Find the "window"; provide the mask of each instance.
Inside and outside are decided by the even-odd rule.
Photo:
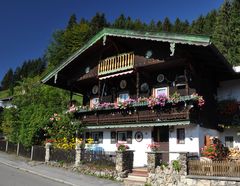
[[[118,132],[118,142],[121,143],[127,143],[127,132]]]
[[[225,139],[225,146],[231,148],[233,148],[233,136],[226,136]]]
[[[119,95],[118,102],[123,102],[129,99],[129,93],[120,93]]]
[[[126,143],[131,144],[132,142],[132,131],[122,131],[114,132],[116,131],[111,131],[111,144],[120,143]]]
[[[103,143],[103,132],[86,132],[86,143],[88,138],[92,138],[95,145],[96,144]]]
[[[156,97],[157,97],[161,95],[161,96],[165,96],[168,97],[169,95],[168,87],[164,87],[160,88],[155,88],[153,93],[155,98]]]
[[[177,131],[177,143],[180,144],[184,144],[185,142],[185,129],[183,128],[178,128]]]
[[[99,103],[99,98],[92,98],[90,102],[90,108],[92,108],[96,107]]]
[[[111,144],[115,144],[117,140],[116,137],[116,132],[115,131],[111,131]]]

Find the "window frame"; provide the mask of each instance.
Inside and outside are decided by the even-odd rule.
[[[234,137],[232,136],[225,136],[225,146],[231,148],[235,147],[234,146]],[[227,138],[230,139],[231,137],[232,141],[231,140],[227,140]],[[230,144],[230,145],[229,146],[229,144]]]
[[[176,134],[177,144],[185,144],[185,140],[186,136],[185,132],[185,128],[177,128],[176,130]]]
[[[159,88],[154,88],[153,92],[153,96],[156,97],[160,96],[159,95],[163,95],[167,97],[169,97],[169,87],[157,87]],[[161,91],[165,93],[161,94],[158,95],[158,91]]]
[[[118,98],[117,101],[119,102],[123,102],[129,99],[130,99],[130,95],[129,92],[122,92],[118,94]],[[122,99],[120,95],[127,95],[127,98],[125,99],[126,98]]]

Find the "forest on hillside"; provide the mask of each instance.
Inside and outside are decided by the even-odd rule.
[[[218,10],[212,10],[206,15],[200,15],[197,19],[190,23],[186,20],[181,20],[178,18],[173,22],[167,17],[163,20],[151,21],[147,24],[138,19],[134,20],[132,18],[121,15],[111,23],[108,21],[103,13],[98,13],[90,20],[82,19],[78,20],[74,14],[70,17],[65,29],[59,30],[53,33],[51,40],[44,55],[37,59],[31,59],[27,60],[14,70],[9,68],[1,82],[0,98],[3,91],[9,96],[14,96],[13,103],[16,107],[0,111],[0,134],[2,131],[9,141],[15,142],[19,142],[26,146],[34,144],[41,144],[46,137],[44,134],[44,128],[49,125],[49,119],[55,113],[65,113],[70,96],[69,92],[45,85],[40,83],[40,79],[52,70],[82,46],[93,36],[105,27],[135,30],[159,32],[171,32],[189,34],[197,34],[210,35],[214,43],[232,65],[240,65],[240,0],[226,0]]]

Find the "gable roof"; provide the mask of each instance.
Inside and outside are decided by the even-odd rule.
[[[111,36],[129,38],[145,40],[159,41],[164,42],[175,43],[192,45],[203,46],[207,46],[211,45],[210,37],[206,36],[197,35],[185,34],[167,33],[165,32],[153,32],[139,31],[129,30],[117,29],[109,28],[105,28],[97,34],[91,39],[82,47],[57,67],[50,73],[44,78],[42,80],[43,83],[45,83],[55,75],[59,72],[76,58],[93,45],[102,38],[104,43],[104,37]]]

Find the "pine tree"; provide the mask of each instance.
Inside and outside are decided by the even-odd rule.
[[[1,85],[2,90],[6,90],[13,87],[13,70],[10,68],[4,76],[2,80]]]
[[[155,20],[151,20],[148,26],[148,30],[151,31],[156,31],[157,29],[156,25],[154,21]]]
[[[205,20],[204,16],[200,15],[196,21],[193,21],[191,28],[191,33],[198,34],[203,34],[203,30],[205,22]]]
[[[126,22],[126,29],[133,29],[134,25],[133,26],[133,22],[131,18],[131,17],[128,16]]]
[[[231,5],[229,1],[226,0],[219,10],[218,15],[216,19],[216,23],[214,32],[213,33],[213,39],[214,43],[217,47],[227,59],[229,59],[228,52],[228,50],[230,46],[230,33],[231,31],[229,26],[230,16]]]
[[[71,15],[71,16],[68,22],[67,29],[72,29],[77,23],[77,19],[75,14]]]
[[[171,32],[172,30],[172,25],[168,17],[167,16],[164,20],[162,28],[163,28],[163,31],[167,32]]]
[[[212,35],[214,31],[216,22],[217,12],[216,10],[213,10],[211,11],[206,15],[205,20],[203,27],[203,33],[207,35]]]
[[[232,3],[230,17],[229,26],[229,30],[231,30],[231,32],[229,32],[230,38],[229,42],[230,44],[227,55],[230,63],[234,65],[240,65],[240,0],[234,0]]]
[[[162,22],[159,20],[156,25],[157,29],[156,27],[157,31],[161,32],[162,30]]]
[[[107,21],[105,17],[105,14],[101,13],[96,13],[96,14],[92,19],[90,23],[91,35],[92,36],[99,32],[101,30],[105,27],[109,26],[108,25]]]
[[[182,32],[182,25],[180,19],[177,17],[175,21],[173,26],[173,30],[172,31],[176,33],[181,32]]]
[[[115,21],[113,24],[113,27],[116,28],[123,28],[121,29],[126,28],[126,21],[127,21],[124,15],[122,13]]]

